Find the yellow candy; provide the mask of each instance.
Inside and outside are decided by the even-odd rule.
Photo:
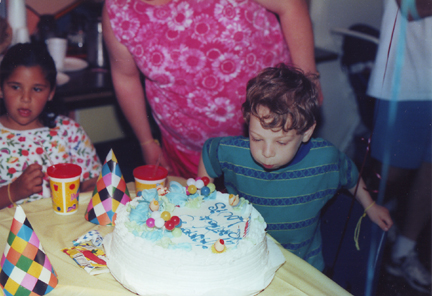
[[[197,187],[194,185],[189,185],[188,188],[188,192],[191,194],[195,194],[197,191]]]
[[[180,228],[174,228],[172,231],[172,235],[175,237],[180,237],[182,234],[182,232]]]
[[[159,209],[159,202],[155,200],[151,200],[153,201],[151,202],[149,207],[151,211],[158,211]]]
[[[171,219],[171,214],[169,212],[165,211],[164,210],[161,214],[161,218],[165,221],[167,221]]]
[[[215,183],[210,183],[206,186],[210,189],[210,193],[214,192],[216,188],[214,184]]]

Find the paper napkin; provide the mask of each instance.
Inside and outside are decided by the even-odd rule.
[[[120,204],[125,204],[131,200],[129,192],[127,188],[126,183],[120,169],[120,167],[112,149],[111,149],[107,156],[97,181],[96,187],[94,189],[92,198],[89,203],[86,211],[85,218],[92,223],[103,225],[115,225],[116,211]]]
[[[0,264],[0,284],[4,291],[5,295],[45,295],[55,288],[58,282],[57,276],[38,238],[26,216],[21,206],[18,206],[13,220],[5,249]]]

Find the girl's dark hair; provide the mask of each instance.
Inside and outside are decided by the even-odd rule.
[[[255,77],[248,82],[247,87],[246,101],[242,105],[243,116],[246,122],[249,123],[251,114],[259,118],[262,126],[267,129],[281,129],[286,132],[290,130],[296,130],[298,134],[304,133],[316,123],[319,110],[316,85],[312,80],[318,78],[313,75],[306,75],[299,69],[287,66],[284,64],[280,64],[275,67],[266,68]],[[269,109],[269,114],[263,118],[258,115],[258,110],[261,105]]]
[[[57,71],[53,60],[46,47],[46,46],[36,43],[19,43],[9,48],[3,58],[0,68],[0,87],[3,88],[3,83],[14,71],[19,66],[29,67],[38,66],[42,69],[46,79],[50,85],[50,89],[53,90],[56,85],[56,81]],[[56,114],[54,104],[50,101],[48,101],[39,117],[44,125],[50,128],[55,128],[55,120],[58,114]]]

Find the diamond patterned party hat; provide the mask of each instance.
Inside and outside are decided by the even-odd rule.
[[[0,284],[6,296],[13,295],[19,296],[24,295],[45,295],[55,288],[58,282],[57,276],[38,238],[26,216],[21,206],[18,206],[13,220],[5,249],[0,264]]]
[[[121,172],[120,167],[112,149],[111,149],[107,156],[97,181],[95,189],[94,189],[92,198],[89,203],[86,211],[85,218],[92,223],[103,225],[115,225],[116,211],[120,204],[125,204],[131,200],[129,192],[127,188],[126,183]]]

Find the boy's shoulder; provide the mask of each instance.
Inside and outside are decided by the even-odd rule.
[[[338,150],[335,145],[334,145],[329,141],[322,138],[311,138],[311,149],[315,149],[326,148]]]
[[[220,146],[231,146],[249,148],[249,138],[242,136],[227,136],[225,137],[219,137],[211,138],[206,141],[209,143],[216,144]]]

